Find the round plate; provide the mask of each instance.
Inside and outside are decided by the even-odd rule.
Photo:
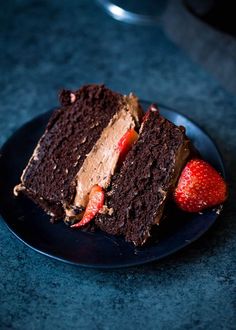
[[[111,268],[132,266],[158,260],[179,250],[198,238],[214,223],[219,213],[219,208],[205,211],[201,214],[186,214],[175,209],[168,215],[170,219],[161,225],[156,241],[139,249],[126,241],[121,237],[112,236],[100,231],[92,232],[86,232],[73,230],[65,226],[63,222],[52,225],[48,215],[46,214],[27,198],[23,196],[17,198],[13,197],[13,187],[20,182],[20,176],[28,161],[38,141],[44,130],[52,111],[49,111],[28,122],[14,133],[5,144],[1,150],[0,167],[0,212],[8,227],[16,237],[33,249],[52,258],[82,266],[100,268]],[[160,106],[161,114],[176,124],[185,126],[188,135],[203,157],[225,176],[222,159],[215,145],[206,133],[191,121],[182,115],[164,106]],[[147,108],[150,102],[142,102],[143,109]]]

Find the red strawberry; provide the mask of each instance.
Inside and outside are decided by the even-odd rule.
[[[150,113],[150,108],[145,114],[142,119],[142,123],[146,122],[148,118]]]
[[[89,201],[85,210],[82,220],[75,224],[70,227],[77,228],[83,226],[91,221],[98,212],[102,207],[104,203],[104,192],[102,188],[98,185],[95,185],[91,190],[90,194],[89,195]]]
[[[135,141],[138,139],[138,133],[132,128],[133,129],[129,129],[123,136],[118,143],[118,148],[120,153],[119,158],[119,163],[122,163],[124,160],[127,154],[130,150]]]
[[[226,200],[227,196],[227,188],[226,184],[223,179],[220,175],[211,165],[204,161],[199,159],[194,159],[189,161],[183,170],[179,179],[178,184],[176,188],[174,193],[174,197],[175,201],[179,207],[183,210],[187,212],[198,212],[202,210],[222,203]]]
[[[151,111],[159,111],[157,106],[155,104],[151,104],[147,111],[143,117],[142,119],[142,123],[145,123],[147,120],[149,116]]]

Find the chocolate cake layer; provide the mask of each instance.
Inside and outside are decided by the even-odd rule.
[[[162,216],[165,204],[170,196],[178,178],[181,170],[185,164],[190,153],[190,141],[186,138],[184,128],[176,126],[160,115],[156,108],[152,106],[146,119],[141,128],[140,136],[137,142],[129,153],[119,172],[113,176],[106,200],[105,214],[100,214],[96,216],[95,223],[104,231],[114,235],[124,235],[126,240],[132,242],[136,245],[140,245],[144,244],[150,235],[152,227],[159,224]]]
[[[54,112],[49,121],[44,134],[40,140],[28,164],[21,177],[21,184],[14,189],[16,193],[21,190],[25,193],[46,211],[56,218],[63,216],[64,212],[63,206],[71,201],[75,192],[75,188],[73,184],[73,180],[81,167],[86,157],[115,113],[120,109],[126,105],[126,97],[120,94],[111,91],[103,85],[87,85],[77,91],[73,92],[66,90],[62,91],[60,95],[60,101],[62,106]]]

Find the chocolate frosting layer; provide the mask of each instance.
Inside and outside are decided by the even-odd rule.
[[[80,208],[84,209],[88,202],[88,197],[91,190],[94,185],[98,185],[104,189],[105,189],[109,186],[111,178],[114,175],[118,161],[120,152],[118,146],[119,141],[128,130],[135,127],[135,122],[133,117],[129,111],[122,109],[113,116],[108,125],[103,131],[100,137],[86,158],[75,178],[76,186],[76,192],[72,207],[70,206],[66,207],[66,213],[67,217],[75,217],[74,210]]]

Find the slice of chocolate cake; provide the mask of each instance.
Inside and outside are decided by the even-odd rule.
[[[178,127],[160,115],[159,111],[152,105],[149,111],[145,118],[140,130],[139,138],[127,156],[121,168],[120,172],[114,175],[111,181],[110,188],[106,195],[105,206],[95,218],[96,225],[106,232],[115,235],[124,235],[126,240],[132,242],[136,245],[140,245],[144,244],[150,235],[153,226],[160,223],[166,203],[171,195],[181,171],[187,160],[190,154],[190,142],[185,134],[185,129],[182,127]]]
[[[14,190],[15,195],[22,191],[54,218],[65,217],[70,220],[77,216],[85,207],[87,195],[93,184],[99,184],[105,188],[109,185],[111,177],[114,173],[118,157],[114,147],[125,132],[130,128],[138,125],[141,114],[141,110],[136,97],[132,95],[126,96],[113,92],[103,85],[87,85],[74,92],[63,90],[60,95],[61,107],[56,110],[51,117],[44,133],[34,151],[32,156],[21,177],[21,183]],[[105,148],[100,151],[105,143]],[[77,195],[82,190],[81,196]],[[110,150],[109,155],[106,150]],[[109,167],[105,164],[109,163]]]

